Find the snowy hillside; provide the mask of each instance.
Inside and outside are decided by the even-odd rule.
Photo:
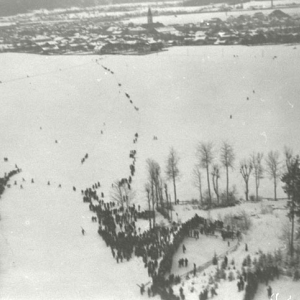
[[[137,192],[135,202],[147,207],[144,185],[147,177],[145,162],[147,158],[154,158],[164,169],[170,146],[174,146],[181,158],[179,166],[182,176],[178,186],[178,199],[183,200],[198,197],[198,193],[192,184],[191,172],[197,160],[195,154],[198,141],[211,141],[215,143],[216,158],[220,157],[218,148],[223,140],[232,141],[237,157],[236,168],[231,174],[231,184],[236,184],[239,194],[243,196],[243,183],[238,172],[238,161],[256,151],[283,150],[284,145],[299,149],[299,140],[295,138],[299,127],[299,73],[300,47],[272,46],[268,47],[205,47],[173,48],[166,52],[150,56],[133,57],[55,56],[41,56],[17,54],[0,54],[0,82],[1,105],[0,132],[1,142],[0,153],[2,173],[12,170],[16,163],[23,171],[11,179],[11,188],[7,188],[0,201],[0,299],[140,299],[138,284],[148,282],[149,278],[141,260],[136,258],[118,265],[97,233],[97,225],[91,222],[91,214],[86,204],[82,202],[80,191],[100,180],[105,200],[109,201],[110,186],[113,182],[129,174],[130,150],[137,150],[136,174],[132,186]],[[256,238],[249,234],[249,248],[263,244],[265,236],[271,232],[275,236],[274,215],[271,220],[254,220],[258,227],[264,228]],[[272,182],[264,177],[261,186],[261,195],[272,198],[273,192]],[[184,221],[193,216],[195,212],[178,208],[179,218]],[[225,175],[221,173],[221,189],[225,188]],[[135,133],[139,134],[138,143],[133,143]],[[89,156],[82,165],[81,160],[87,152]],[[268,249],[280,246],[277,240]],[[279,186],[278,191],[279,197],[285,196]],[[254,184],[251,178],[250,189],[254,193]],[[81,233],[81,226],[87,231],[85,237]],[[2,157],[8,157],[8,162],[3,161]]]

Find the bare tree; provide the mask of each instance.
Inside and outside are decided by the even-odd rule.
[[[176,180],[178,177],[180,173],[178,167],[179,157],[177,153],[173,147],[171,147],[167,162],[166,171],[167,180],[172,180],[173,184],[174,194],[174,199],[175,205],[177,200],[176,189]]]
[[[284,154],[285,158],[286,166],[287,171],[289,171],[290,168],[292,163],[293,155],[293,150],[290,148],[286,146],[284,148]]]
[[[152,201],[152,207],[154,216],[153,223],[153,227],[155,227],[155,206],[156,204],[156,209],[158,208],[158,204],[159,200],[161,200],[159,196],[160,194],[160,182],[161,184],[160,175],[160,167],[158,163],[155,160],[151,159],[147,159],[146,163],[147,165],[148,176],[150,192],[149,194]]]
[[[224,167],[226,171],[226,196],[227,204],[229,201],[229,168],[233,168],[234,160],[235,160],[235,156],[232,145],[227,142],[224,141],[221,148],[221,162]]]
[[[149,182],[145,184],[145,190],[147,194],[148,205],[149,213],[151,210],[151,204],[150,193],[151,187]],[[151,231],[152,228],[151,217],[149,217],[149,227]]]
[[[156,204],[156,208],[158,207],[159,195],[160,175],[160,167],[158,163],[155,160],[151,159],[147,159],[146,163],[147,165],[148,177],[151,188],[151,196]]]
[[[198,188],[199,192],[200,200],[201,205],[203,200],[202,189],[201,174],[199,165],[195,165],[194,169],[193,170],[193,183],[196,188]]]
[[[242,176],[245,183],[245,193],[246,201],[250,200],[249,199],[249,178],[253,168],[252,164],[251,159],[246,160],[245,158],[244,160],[240,162],[240,172]]]
[[[266,171],[269,175],[271,180],[272,179],[273,179],[274,185],[274,200],[277,200],[277,181],[281,174],[279,156],[279,152],[277,151],[270,151],[265,161],[266,161]]]
[[[169,199],[168,194],[168,187],[166,183],[164,184],[165,194],[167,207],[168,213],[168,219],[171,220],[172,223],[172,205]]]
[[[110,196],[112,200],[117,202],[120,203],[121,207],[129,207],[129,205],[134,198],[135,196],[135,192],[131,189],[129,184],[127,183],[129,182],[120,181],[116,180],[112,185]]]
[[[216,164],[214,164],[213,167],[212,175],[213,187],[217,198],[217,202],[219,205],[219,194],[218,181],[220,177],[220,169],[218,165]]]
[[[292,161],[293,155],[293,150],[290,148],[286,146],[284,148],[284,152],[286,167],[286,172],[289,172],[291,168]],[[291,197],[290,193],[287,193],[288,199],[292,198]]]
[[[253,153],[251,156],[251,160],[253,167],[253,175],[255,180],[256,194],[256,201],[258,201],[258,190],[260,185],[260,181],[263,177],[263,174],[264,170],[262,165],[263,153]]]
[[[214,157],[213,156],[213,144],[209,142],[210,143],[200,143],[197,148],[197,153],[199,157],[200,166],[206,169],[207,175],[208,192],[209,196],[209,205],[211,206],[212,199],[211,197],[210,182],[209,178],[210,176],[209,169],[210,165],[212,162]]]

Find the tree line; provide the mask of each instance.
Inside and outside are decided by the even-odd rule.
[[[230,178],[233,171],[238,170],[244,183],[244,188],[245,200],[249,202],[249,183],[251,178],[254,179],[255,187],[255,196],[250,196],[251,200],[260,201],[259,191],[261,180],[265,177],[270,179],[273,182],[274,200],[278,200],[277,191],[279,181],[288,168],[293,157],[293,152],[291,148],[285,147],[281,158],[279,151],[269,151],[265,157],[263,152],[255,152],[237,162],[236,156],[233,145],[225,140],[218,150],[212,142],[200,142],[196,148],[196,157],[197,161],[192,172],[194,187],[198,190],[200,203],[209,207],[215,206],[227,206],[235,203],[237,201],[235,188],[230,186]],[[178,203],[177,190],[177,182],[182,175],[179,168],[180,157],[174,147],[171,147],[166,162],[164,170],[165,175],[163,178],[161,168],[158,162],[150,158],[146,162],[146,167],[148,175],[148,179],[145,185],[145,190],[147,197],[149,210],[156,209],[160,206],[168,207],[173,203]],[[226,187],[225,191],[220,191],[220,182],[222,169],[225,173]],[[173,202],[168,190],[167,182],[171,183],[173,191]],[[206,180],[206,184],[203,183],[203,176]],[[286,195],[290,198],[290,192]]]

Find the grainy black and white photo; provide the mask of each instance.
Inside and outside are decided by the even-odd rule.
[[[300,295],[300,42],[300,0],[80,0],[0,0],[0,300],[11,300],[300,300]]]

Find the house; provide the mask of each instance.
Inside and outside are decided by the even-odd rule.
[[[100,54],[117,54],[136,53],[144,53],[149,52],[151,51],[151,47],[147,42],[143,41],[130,41],[119,40],[115,41],[110,41],[106,44],[100,49]]]
[[[145,34],[147,33],[147,29],[144,28],[140,26],[136,26],[138,27],[128,27],[127,30],[126,30],[128,34],[133,35],[138,35]]]
[[[37,35],[36,37],[32,38],[32,41],[36,43],[40,43],[50,41],[52,40],[52,38],[48,36],[42,35]]]
[[[161,27],[155,28],[152,30],[152,34],[153,33],[157,35],[165,36],[169,35],[167,36],[173,36],[171,35],[176,36],[176,35],[178,36],[180,35],[178,29],[177,31],[174,27],[170,26],[164,26],[166,27]]]
[[[285,13],[280,10],[274,10],[273,12],[269,14],[269,18],[271,19],[275,18],[276,19],[287,19],[292,18],[287,14]]]

